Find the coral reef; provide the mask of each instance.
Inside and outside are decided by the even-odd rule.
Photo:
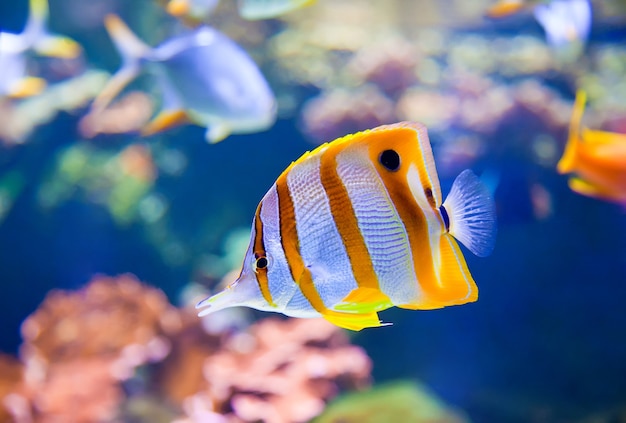
[[[179,414],[178,422],[226,421],[231,422],[305,422],[321,413],[327,402],[343,391],[366,388],[370,382],[371,362],[361,348],[350,345],[344,332],[321,319],[301,320],[265,319],[242,331],[227,327],[221,332],[208,333],[193,310],[174,308],[160,290],[144,285],[131,275],[123,275],[116,278],[97,276],[81,290],[76,292],[52,291],[39,308],[25,320],[22,326],[23,343],[20,349],[20,361],[10,356],[0,356],[0,421],[14,421],[19,423],[64,421],[81,422],[140,421],[168,421]]]
[[[323,93],[316,97],[307,101],[302,111],[302,131],[316,143],[329,142],[338,137],[394,121],[393,104],[375,85],[365,85],[351,90],[334,90],[328,93]]]
[[[253,326],[248,333],[239,334],[229,339],[219,351],[206,359],[203,368],[205,388],[183,402],[188,416],[178,422],[203,422],[203,416],[208,411],[226,416],[231,421],[261,421],[270,423],[293,422],[306,422],[323,411],[326,401],[345,389],[361,389],[369,384],[371,365],[370,361],[360,348],[348,345],[346,336],[335,327],[320,319],[301,319],[281,320],[272,318],[264,320]],[[207,401],[214,406],[211,411],[206,409]]]

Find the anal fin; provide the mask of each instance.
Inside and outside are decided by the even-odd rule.
[[[365,328],[372,327],[377,327],[389,325],[385,323],[381,323],[376,312],[367,313],[351,313],[339,312],[331,310],[328,310],[321,315],[328,321],[339,327],[355,331],[359,331]]]

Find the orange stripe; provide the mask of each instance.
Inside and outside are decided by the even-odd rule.
[[[311,273],[305,265],[299,250],[299,240],[297,232],[294,206],[287,183],[287,175],[293,167],[293,163],[276,181],[276,188],[278,196],[280,225],[281,244],[293,279],[299,287],[302,293],[316,311],[322,314],[328,313],[328,310],[314,285]]]
[[[401,158],[401,166],[398,172],[389,172],[381,166],[377,166],[377,170],[396,209],[408,235],[414,265],[414,269],[419,285],[426,295],[427,301],[431,300],[437,302],[444,298],[445,290],[440,286],[434,266],[428,226],[425,213],[418,204],[412,194],[408,182],[408,172],[411,164],[416,164],[421,180],[428,180],[422,152],[416,139],[417,133],[413,128],[395,128],[390,130],[372,132],[369,136],[376,139],[377,148],[370,149],[370,160],[378,165],[378,159],[382,146],[396,150]],[[432,196],[426,195],[433,208],[435,202],[431,200]],[[433,187],[425,187],[425,191],[429,189],[432,194]]]
[[[253,251],[255,259],[261,256],[266,256],[266,252],[263,239],[263,224],[260,215],[263,202],[258,205],[255,215],[254,225],[255,229],[255,234],[253,246]],[[275,306],[269,287],[269,282],[267,272],[267,268],[256,270],[256,278],[261,292],[264,298],[270,305]]]
[[[352,272],[359,287],[365,287],[380,290],[378,279],[374,269],[372,261],[363,236],[359,228],[356,216],[346,188],[337,172],[337,155],[342,149],[330,147],[326,152],[322,153],[320,164],[320,178],[330,204],[330,210],[342,240],[351,264]]]

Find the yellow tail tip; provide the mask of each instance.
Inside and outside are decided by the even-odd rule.
[[[188,14],[190,9],[188,0],[170,0],[166,7],[166,11],[171,15],[178,17],[184,16]]]
[[[520,1],[502,0],[494,5],[488,8],[486,12],[486,16],[492,18],[501,18],[515,14],[522,10],[526,5]]]

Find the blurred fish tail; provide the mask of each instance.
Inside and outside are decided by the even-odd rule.
[[[441,211],[450,234],[476,255],[480,257],[488,256],[494,248],[496,235],[496,217],[494,200],[488,189],[472,171],[466,169],[455,179],[450,193],[444,202]]]
[[[586,101],[586,92],[582,90],[578,90],[576,96],[569,128],[569,134],[567,143],[562,157],[557,164],[557,171],[562,174],[569,173],[575,169],[576,165],[578,145],[581,139],[581,123]]]
[[[46,33],[46,24],[49,14],[49,9],[47,0],[29,0],[29,14],[27,22],[23,32],[23,35],[29,38],[33,43],[40,38],[44,37]]]
[[[81,53],[82,49],[78,43],[67,37],[50,34],[47,29],[47,22],[49,15],[49,8],[47,0],[30,0],[29,5],[30,8],[28,20],[24,29],[22,36],[27,40],[27,44],[35,50],[39,54],[45,56],[64,58],[75,58]]]
[[[101,92],[95,99],[92,105],[92,110],[97,111],[103,110],[132,80],[136,78],[141,70],[141,60],[147,57],[152,51],[150,47],[137,37],[123,21],[117,15],[109,14],[105,19],[105,26],[115,46],[122,58],[122,66],[113,76]]]

